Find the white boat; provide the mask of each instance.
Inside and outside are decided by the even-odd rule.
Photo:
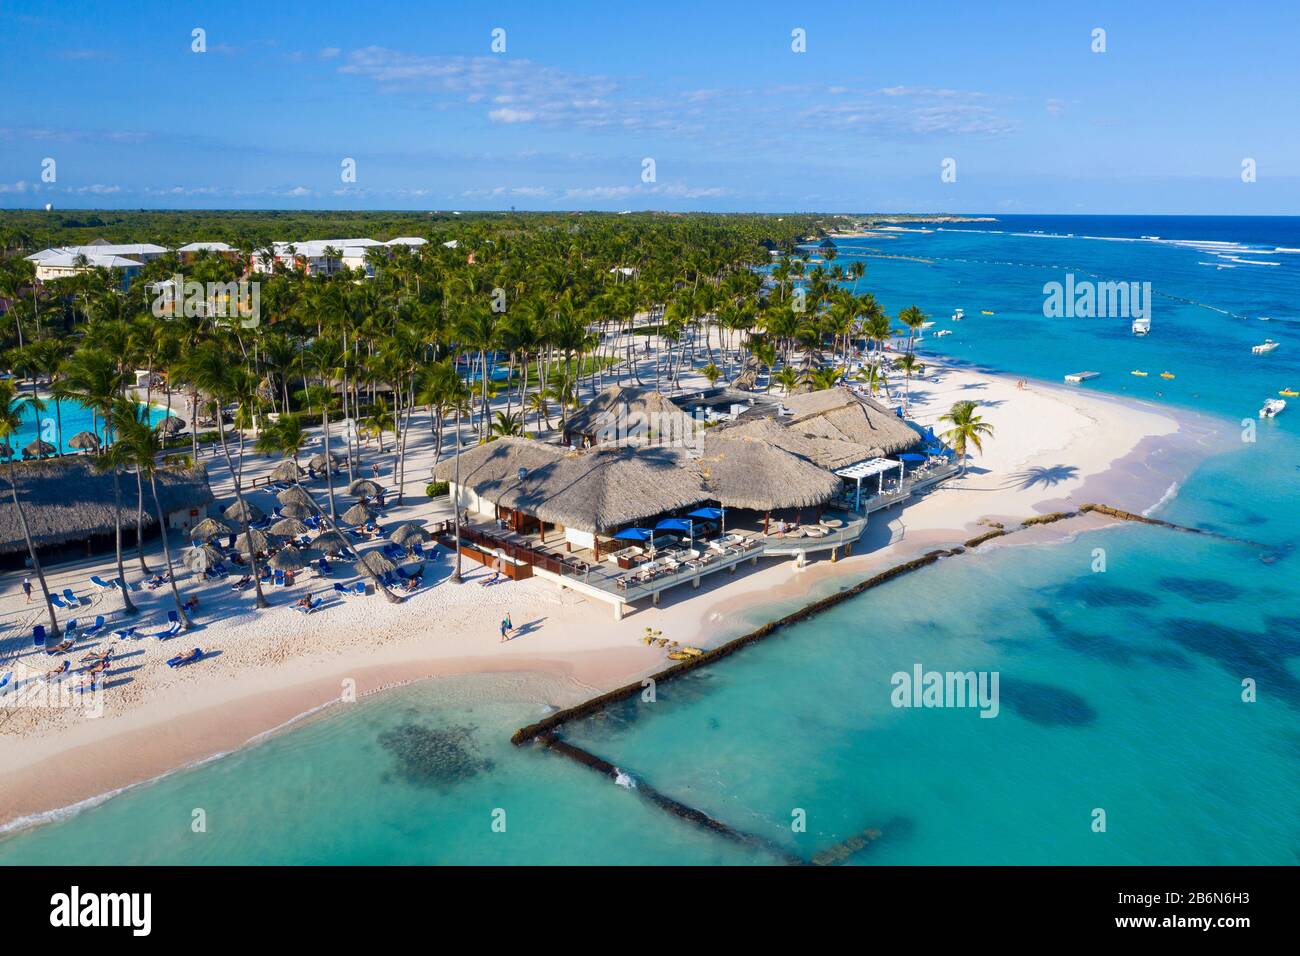
[[[1082,371],[1084,372],[1069,374],[1064,377],[1066,382],[1076,384],[1099,377],[1100,372],[1094,371]]]
[[[934,333],[935,337],[941,337],[948,336],[952,334],[952,330],[946,329]]]
[[[1270,418],[1274,417],[1286,408],[1286,400],[1270,398],[1265,401],[1263,406],[1259,411],[1259,418]]]
[[[920,329],[925,330],[932,328],[936,324],[933,322],[925,322],[920,325]]]
[[[1150,333],[1151,323],[1150,318],[1137,318],[1132,322],[1131,329],[1133,335],[1140,336],[1145,336]]]
[[[1266,339],[1264,343],[1253,346],[1251,350],[1253,354],[1267,354],[1278,348],[1281,344],[1271,339]]]
[[[950,319],[955,322],[960,321],[964,318],[964,310],[961,308],[956,308]]]

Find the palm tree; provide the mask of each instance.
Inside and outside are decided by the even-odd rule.
[[[495,419],[491,427],[490,440],[499,437],[519,436],[523,434],[523,425],[522,416],[518,413],[500,411],[495,414]]]
[[[17,468],[14,459],[17,450],[12,448],[8,458],[9,483],[12,501],[28,551],[33,570],[37,577],[44,597],[51,627],[51,636],[58,638],[61,634],[41,564],[32,540],[24,509],[18,494]],[[17,395],[11,379],[0,379],[0,445],[8,445],[10,439],[16,436],[21,426],[22,412],[26,407],[38,411],[40,407],[39,401],[30,396]]]
[[[782,386],[784,394],[789,394],[798,383],[799,377],[798,372],[793,368],[787,365],[782,367],[774,376],[774,380]]]
[[[914,353],[909,352],[895,360],[894,364],[896,368],[904,373],[905,379],[905,393],[903,405],[903,415],[907,416],[910,399],[910,380],[912,375],[922,370],[924,366]]]
[[[139,474],[148,478],[154,505],[155,517],[158,524],[168,579],[182,627],[187,630],[192,626],[179,595],[172,563],[166,519],[157,491],[156,474],[158,467],[158,458],[163,452],[162,434],[138,418],[134,405],[128,402],[115,406],[112,421],[118,436],[117,442],[124,446],[124,454],[129,454],[129,460]]]
[[[977,403],[973,401],[959,401],[954,404],[948,413],[940,417],[940,421],[954,426],[943,435],[955,452],[961,456],[963,474],[966,470],[969,447],[974,447],[977,451],[982,452],[982,439],[993,435],[994,427],[975,414]]]
[[[915,335],[928,318],[917,306],[913,305],[902,310],[899,315],[899,320],[909,329],[907,349],[908,353],[913,351]]]
[[[713,362],[709,362],[701,371],[709,383],[711,387],[715,385],[718,380],[721,376],[721,370]]]
[[[107,472],[112,474],[115,499],[115,549],[118,579],[121,583],[125,614],[137,614],[138,610],[131,600],[125,577],[122,548],[121,497],[120,477],[123,470],[130,465],[131,456],[130,447],[120,442],[112,442],[92,463],[92,467],[99,473]],[[134,406],[126,399],[118,399],[118,403],[127,407],[110,409],[110,416],[118,416],[135,413]]]

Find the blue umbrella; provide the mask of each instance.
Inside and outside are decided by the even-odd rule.
[[[723,511],[721,508],[703,507],[690,512],[687,517],[708,520],[720,520],[723,516]]]
[[[927,456],[922,454],[912,453],[904,453],[897,456],[900,461],[909,462],[923,462],[927,460]]]
[[[668,531],[683,532],[689,534],[693,532],[693,522],[685,518],[665,518],[658,522],[655,527],[655,531]]]
[[[654,535],[651,530],[642,528],[628,528],[616,533],[613,537],[620,540],[640,541],[643,542],[648,540]]]

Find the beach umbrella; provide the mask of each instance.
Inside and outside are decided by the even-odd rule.
[[[382,576],[395,570],[395,564],[378,550],[371,550],[361,555],[360,561],[374,576]]]
[[[311,509],[305,506],[293,503],[279,505],[278,514],[283,518],[287,518],[302,519],[311,514]]]
[[[208,544],[203,544],[185,550],[182,555],[182,563],[192,572],[200,574],[220,564],[224,559],[222,552]]]
[[[376,497],[384,492],[384,488],[372,479],[365,478],[361,478],[352,482],[348,487],[348,494],[361,497]]]
[[[68,447],[77,450],[95,450],[99,448],[102,442],[99,436],[89,431],[83,431],[77,433],[68,440]]]
[[[329,555],[342,554],[348,550],[349,544],[342,534],[336,531],[326,531],[318,536],[313,543],[316,548]]]
[[[175,435],[185,430],[188,424],[181,418],[174,416],[166,416],[154,425],[154,429],[163,432],[168,435]]]
[[[426,543],[431,539],[431,535],[423,527],[410,523],[405,523],[396,528],[389,536],[389,540],[402,547],[409,547],[412,542]]]
[[[235,545],[242,554],[249,554],[253,552],[263,552],[269,549],[270,539],[265,533],[252,528],[247,534],[241,534],[236,538]],[[252,546],[250,550],[250,540]]]
[[[278,482],[296,482],[303,472],[299,465],[293,459],[285,459],[277,464],[270,472],[270,480]]]
[[[289,517],[285,517],[270,526],[269,531],[274,534],[292,537],[306,533],[309,529],[307,525],[297,518]]]
[[[309,466],[319,471],[325,469],[326,457],[326,452],[321,451],[310,459]],[[330,462],[335,465],[344,463],[345,459],[336,453],[330,452],[329,457]]]
[[[299,486],[295,485],[281,492],[277,496],[277,500],[280,505],[297,505],[306,508],[311,508],[313,500],[309,493]]]
[[[237,501],[225,509],[223,513],[225,517],[237,522],[247,521],[251,523],[261,519],[265,513],[255,504],[247,501],[241,502]]]
[[[649,540],[653,535],[653,530],[642,528],[628,528],[620,531],[612,537],[617,540],[623,540],[643,542]]]
[[[372,517],[372,513],[370,509],[364,505],[360,504],[356,504],[343,513],[342,520],[345,524],[356,525],[363,524]]]
[[[23,451],[30,456],[37,457],[56,454],[57,449],[52,445],[39,439],[37,439],[25,446]]]
[[[207,517],[194,526],[190,531],[192,540],[197,543],[205,543],[214,538],[220,538],[232,533],[233,529],[225,523],[212,517]]]
[[[270,557],[268,563],[273,569],[286,571],[291,570],[298,570],[305,566],[306,560],[305,556],[295,548],[282,548]]]

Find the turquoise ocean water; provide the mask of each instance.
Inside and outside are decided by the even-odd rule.
[[[945,561],[875,590],[679,682],[660,687],[655,703],[632,702],[565,729],[564,735],[656,788],[766,842],[744,849],[672,818],[636,795],[552,754],[510,746],[510,731],[536,718],[558,689],[543,678],[476,676],[426,682],[337,710],[236,753],[129,791],[70,817],[0,838],[0,863],[584,863],[768,863],[786,851],[808,858],[870,828],[882,836],[851,860],[861,863],[1295,863],[1300,839],[1300,602],[1292,545],[1300,534],[1300,403],[1259,425],[1255,443],[1225,442],[1157,513],[1271,548],[1127,525],[1053,544],[1008,547]],[[1296,220],[1021,217],[920,235],[842,242],[840,262],[854,249],[869,254],[864,282],[892,313],[914,302],[954,335],[930,341],[958,361],[1049,380],[1087,367],[1104,373],[1090,387],[1196,409],[1218,418],[1231,439],[1267,396],[1300,382],[1300,253],[1300,228]],[[1071,270],[1115,280],[1150,281],[1155,294],[1151,336],[1135,340],[1124,320],[1044,319],[1042,284]],[[936,671],[997,671],[1001,713],[989,720],[970,709],[894,708],[890,677],[917,664]],[[1270,356],[1254,357],[1248,347],[1269,337],[1284,343]],[[789,608],[754,606],[744,616],[760,622]],[[206,833],[191,832],[194,809],[205,811]],[[1241,701],[1243,679],[1258,686],[1256,702]],[[1244,249],[1168,241],[1243,242]],[[1092,832],[1096,810],[1105,811],[1106,833]],[[1097,548],[1105,550],[1106,572],[1094,573]],[[969,318],[954,325],[946,317],[959,305]]]

